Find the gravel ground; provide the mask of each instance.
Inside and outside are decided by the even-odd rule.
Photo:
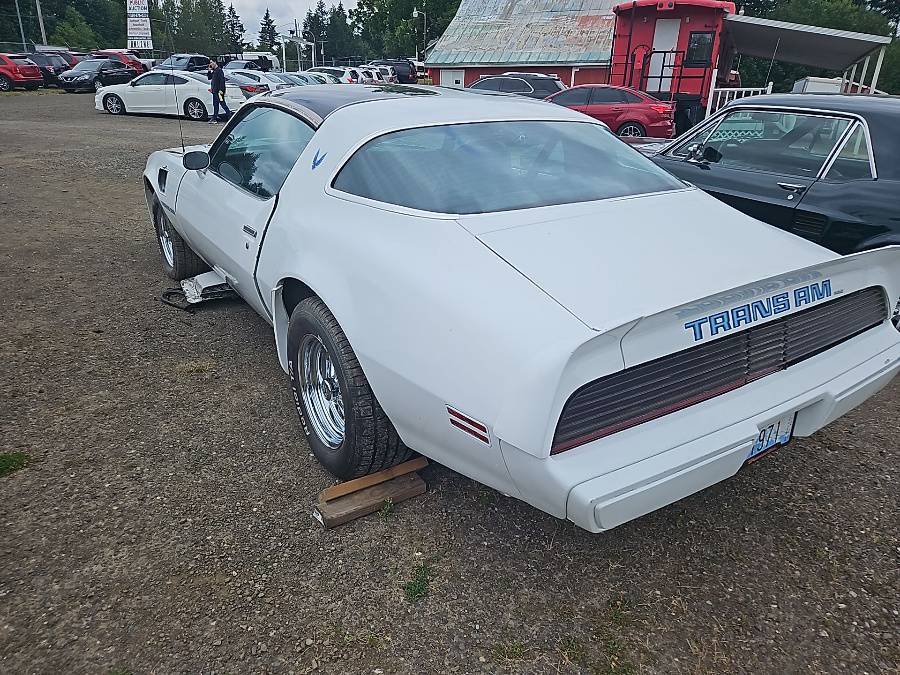
[[[332,673],[715,673],[900,672],[900,471],[899,382],[811,439],[800,439],[727,481],[599,537],[589,534],[436,465],[426,469],[427,495],[332,531],[323,531],[309,516],[316,494],[332,482],[306,448],[268,326],[239,301],[211,304],[191,316],[157,300],[166,287],[143,199],[140,174],[149,151],[178,144],[178,122],[152,117],[116,118],[93,111],[93,96],[43,92],[0,96],[0,276],[5,303],[0,334],[0,452],[28,452],[29,466],[0,479],[0,672],[9,673],[327,672]],[[212,139],[213,127],[184,122],[190,143]]]

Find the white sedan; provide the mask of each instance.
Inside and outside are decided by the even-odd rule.
[[[195,120],[205,120],[212,112],[212,98],[209,81],[205,73],[198,72],[154,70],[135,78],[127,83],[104,87],[95,94],[95,109],[113,114],[144,113],[171,115],[182,115]],[[226,82],[226,102],[230,110],[235,111],[245,103],[247,97],[236,83]]]
[[[252,99],[209,146],[155,152],[144,173],[147,200],[167,275],[200,286],[227,283],[273,327],[275,348],[289,380],[309,447],[332,473],[346,479],[389,467],[416,452],[593,532],[604,531],[720,481],[798,436],[808,436],[882,389],[900,371],[900,334],[890,318],[900,296],[900,246],[843,257],[744,215],[665,172],[615,137],[604,125],[562,107],[534,101],[425,87],[340,87],[306,86]]]

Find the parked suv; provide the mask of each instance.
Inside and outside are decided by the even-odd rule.
[[[210,62],[210,57],[200,54],[186,54],[182,53],[172,55],[154,67],[155,70],[178,70],[194,72],[199,71],[206,71]]]
[[[0,92],[10,91],[15,87],[23,87],[30,90],[37,89],[43,81],[41,72],[36,64],[28,59],[27,55],[15,54],[0,54]]]
[[[671,103],[663,102],[643,92],[624,87],[601,85],[579,85],[550,95],[546,100],[578,111],[603,122],[614,132],[620,136],[636,137],[671,138],[674,133],[674,107]]]
[[[335,77],[342,83],[348,84],[356,82],[350,68],[338,67],[317,66],[309,69],[309,72],[318,72]]]
[[[563,85],[557,76],[534,73],[522,73],[508,72],[501,75],[494,75],[484,76],[468,87],[475,90],[517,94],[533,98],[543,99],[564,89]]]
[[[47,53],[37,52],[29,54],[24,57],[35,63],[40,69],[43,79],[43,86],[58,85],[58,76],[70,68],[65,59],[59,55],[54,53]]]
[[[399,83],[410,84],[417,84],[417,74],[415,65],[407,59],[375,59],[370,61],[370,65],[384,65],[393,67]]]

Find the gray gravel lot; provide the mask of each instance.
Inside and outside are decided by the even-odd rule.
[[[900,672],[900,467],[899,382],[813,438],[799,440],[723,483],[602,536],[591,535],[441,467],[426,469],[427,495],[333,531],[322,531],[309,516],[316,493],[333,482],[306,448],[268,326],[241,302],[219,302],[190,315],[159,303],[165,280],[143,200],[140,176],[148,152],[178,143],[177,121],[150,117],[114,117],[93,111],[93,96],[45,93],[0,95],[0,277],[5,300],[0,328],[0,452],[25,451],[29,466],[0,480],[0,673],[326,672],[331,673],[715,673]],[[190,143],[212,139],[213,127],[184,122]]]

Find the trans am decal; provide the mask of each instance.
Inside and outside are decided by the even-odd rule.
[[[756,322],[827,298],[832,296],[831,280],[827,279],[821,282],[799,287],[790,292],[783,292],[720,312],[708,315],[684,324],[684,328],[692,332],[694,341],[699,341],[715,335],[737,329],[744,325],[748,326]]]

